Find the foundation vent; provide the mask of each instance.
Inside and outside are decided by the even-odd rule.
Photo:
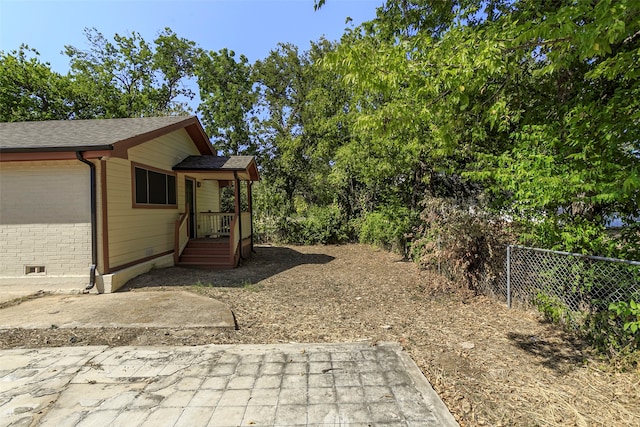
[[[45,266],[25,266],[25,273],[26,275],[35,274],[45,274],[46,272]]]

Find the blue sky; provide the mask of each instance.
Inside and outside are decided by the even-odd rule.
[[[313,0],[79,0],[0,0],[0,50],[7,52],[18,48],[22,42],[40,51],[42,61],[50,62],[54,70],[63,73],[68,72],[68,60],[61,52],[67,44],[82,49],[88,48],[83,32],[84,28],[94,27],[110,39],[116,34],[126,34],[136,30],[150,43],[164,27],[170,27],[177,35],[194,41],[204,48],[216,51],[225,47],[246,55],[251,63],[266,56],[280,42],[291,42],[303,50],[308,49],[310,41],[318,40],[323,35],[330,40],[338,40],[347,26],[344,19],[351,17],[356,25],[375,17],[375,9],[382,4],[383,0],[328,0],[326,6],[314,13]]]

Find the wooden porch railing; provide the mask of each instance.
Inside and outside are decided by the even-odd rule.
[[[175,223],[174,234],[174,262],[176,265],[179,261],[179,258],[182,252],[187,245],[189,241],[189,211],[188,206],[184,213],[180,214],[178,218]]]
[[[231,232],[231,226],[235,213],[209,212],[199,212],[198,224],[200,224],[201,236],[212,236],[216,237],[223,236],[229,236]]]
[[[234,266],[238,264],[242,250],[241,246],[242,242],[251,237],[251,216],[249,212],[244,212],[237,216],[233,213],[209,212],[200,212],[198,216],[199,231],[198,234],[201,237],[229,237],[229,251],[228,255],[229,263]],[[185,213],[181,213],[175,223],[174,254],[174,262],[178,264],[183,251],[188,244],[190,239],[197,236],[189,236],[189,219],[188,208]]]

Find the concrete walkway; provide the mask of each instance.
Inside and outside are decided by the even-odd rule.
[[[235,329],[234,315],[226,305],[216,300],[185,291],[173,290],[171,291],[124,292],[105,294],[50,294],[27,300],[20,303],[0,310],[0,329],[21,328],[48,328],[54,325],[60,328],[85,327],[201,327]]]
[[[453,426],[457,423],[411,359],[397,344],[387,343],[374,346],[363,343],[354,344],[216,345],[193,347],[111,347],[106,346],[8,350],[0,351],[0,426],[199,426]]]

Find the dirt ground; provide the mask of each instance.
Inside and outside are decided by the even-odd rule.
[[[175,268],[152,271],[131,281],[124,292],[171,291],[177,287],[214,298],[227,304],[236,316],[238,330],[125,328],[0,330],[0,348],[82,345],[192,345],[216,343],[356,342],[398,341],[408,351],[462,426],[640,426],[640,372],[617,373],[595,358],[583,343],[542,322],[536,313],[506,308],[505,303],[461,291],[433,273],[419,271],[414,264],[402,260],[399,256],[362,245],[283,247],[257,247],[254,257],[235,270],[221,272]],[[186,317],[190,307],[184,307]]]

